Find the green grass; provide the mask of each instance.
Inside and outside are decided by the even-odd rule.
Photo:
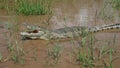
[[[47,1],[49,0],[43,0],[45,1],[41,0],[36,0],[38,1],[34,3],[33,1],[31,2],[30,2],[26,0],[20,0],[18,3],[17,13],[19,14],[30,15],[41,15],[50,14],[51,13],[50,6],[49,4],[51,4]]]
[[[113,49],[111,47],[109,54],[110,61],[109,66],[109,68],[113,68],[113,61],[112,63],[113,59]]]
[[[99,41],[101,40],[97,40],[96,42],[96,39],[94,35],[89,33],[90,34],[84,33],[84,30],[83,33],[81,40],[80,41],[79,47],[78,45],[76,51],[74,49],[73,53],[76,59],[76,61],[80,66],[82,68],[102,68],[100,67],[107,68],[113,68],[113,60],[116,58],[113,58],[113,56],[114,50],[113,52],[114,49],[110,47],[109,43],[108,45],[109,41],[107,42],[103,40]],[[98,44],[102,45],[100,47],[96,47],[94,43],[97,42],[95,43],[100,42],[102,42]],[[112,41],[113,41],[114,45],[116,42],[114,42],[116,38],[115,36]],[[104,58],[108,58],[108,61],[104,60]],[[101,62],[103,63],[99,64],[99,62]],[[95,53],[98,52],[97,54]],[[101,61],[105,61],[103,62]]]
[[[4,9],[7,10],[8,13],[12,12],[12,13],[16,14],[14,13],[26,15],[28,16],[29,15],[42,15],[51,14],[52,12],[51,7],[50,9],[52,1],[46,0],[8,0],[10,1],[6,0],[2,0],[4,1],[1,1],[0,5],[0,9]]]
[[[82,47],[80,48],[79,46],[80,50],[79,48],[77,55],[76,53],[77,57],[77,61],[79,61],[79,63],[80,63],[82,68],[89,68],[87,67],[92,68],[96,67],[95,66],[94,62],[94,58],[93,54],[94,52],[92,44],[93,40],[90,41],[90,45],[87,46],[87,37],[89,36],[86,36],[90,34],[86,33],[86,32],[87,31],[83,30],[81,43]],[[91,38],[92,38],[92,37],[91,36]],[[82,50],[84,51],[81,51]]]
[[[120,0],[111,0],[112,6],[114,8],[118,10],[120,10]]]

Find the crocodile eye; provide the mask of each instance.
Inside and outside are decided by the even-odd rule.
[[[38,33],[40,31],[36,30],[32,30],[34,31],[28,31],[28,33]]]
[[[38,30],[33,30],[32,33],[38,33]]]

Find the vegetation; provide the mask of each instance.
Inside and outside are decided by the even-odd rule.
[[[17,13],[20,14],[21,13],[27,15],[41,15],[50,14],[51,12],[50,7],[50,3],[46,1],[49,1],[47,0],[37,0],[37,2],[33,3],[35,1],[28,2],[30,1],[24,0],[20,0],[18,3]]]
[[[47,62],[49,66],[49,64],[56,65],[57,64],[61,55],[61,48],[59,44],[56,44],[53,48],[49,48],[47,54],[48,52],[47,57]]]
[[[70,55],[74,60],[70,61],[75,63],[76,64],[82,68],[114,68],[113,61],[118,57],[114,57],[115,51],[113,47],[109,45],[109,41],[111,42],[111,40],[103,40],[99,40],[95,38],[94,34],[90,33],[83,29],[82,31],[82,35],[80,40],[77,40],[77,44],[74,44],[73,47],[74,47],[72,51],[71,49]],[[28,52],[24,50],[23,43],[22,44],[23,40],[22,41],[18,40],[19,36],[20,26],[19,28],[20,24],[16,22],[14,23],[5,23],[4,26],[8,32],[7,31],[5,35],[7,38],[6,40],[7,44],[7,48],[9,52],[9,54],[8,54],[6,59],[3,54],[0,51],[0,63],[3,62],[5,62],[9,60],[14,62],[15,63],[25,64],[26,60],[25,54],[26,56]],[[52,12],[50,7],[52,2],[48,0],[4,0],[2,4],[0,4],[0,7],[2,9],[6,9],[10,13],[11,10],[18,14],[18,15],[23,14],[28,16],[29,15],[40,15],[51,14]],[[58,44],[58,41],[54,41],[55,45],[48,47],[48,50],[44,53],[46,53],[47,57],[43,58],[46,59],[47,63],[55,66],[60,63],[59,62],[61,57],[64,57],[62,50],[66,51],[67,52],[66,50],[62,49],[61,44]],[[109,4],[115,9],[120,10],[120,0],[110,0]],[[38,58],[39,58],[37,53],[37,49],[35,49],[32,59],[33,58],[36,62]],[[113,16],[107,14],[108,13],[100,12],[100,14],[105,15],[109,15],[104,17],[107,17],[109,19],[113,18]],[[112,41],[114,46],[116,43],[116,36],[114,33],[114,37]],[[102,46],[95,46],[96,44],[94,43],[97,43]],[[9,2],[11,2],[13,3],[12,6],[8,6],[10,5]],[[100,11],[105,11],[106,8],[102,8],[104,9]],[[73,37],[71,41],[75,41]],[[105,58],[109,59],[107,60],[103,59]],[[65,21],[68,19],[64,18]],[[3,1],[0,0],[0,3]],[[32,51],[33,51],[33,49],[29,50]],[[15,21],[17,20],[15,19],[14,19]],[[6,3],[6,7],[5,5]],[[51,42],[50,40],[49,42]],[[97,55],[96,53],[97,51]],[[14,6],[16,7],[13,7]]]
[[[13,11],[17,13],[18,14],[23,14],[28,16],[29,15],[40,15],[51,14],[52,12],[51,7],[50,9],[51,5],[52,2],[48,0],[11,0],[7,1],[9,0],[3,0],[5,1],[1,2],[0,7],[2,9],[6,9],[8,12]],[[13,3],[12,5],[10,4]]]
[[[112,7],[118,10],[120,10],[120,0],[111,0],[112,4]]]
[[[113,48],[111,48],[109,44],[106,44],[110,42],[99,41],[97,41],[96,40],[94,36],[93,34],[88,34],[88,36],[83,36],[81,40],[83,40],[80,42],[82,43],[78,45],[80,46],[75,47],[77,48],[72,50],[74,51],[70,53],[73,53],[76,59],[77,65],[78,63],[81,67],[82,68],[113,68],[113,63],[114,59],[118,58],[116,57],[113,58],[113,53],[114,55],[115,51]],[[94,46],[95,40],[97,44],[97,42],[103,42],[99,44],[102,46],[99,47],[98,45],[96,48],[95,44]],[[109,55],[109,61],[104,60],[105,57],[106,59]],[[102,62],[103,59],[103,63],[99,63]],[[98,52],[97,54],[95,53]],[[113,41],[115,41],[114,39]],[[87,40],[88,39],[90,40]]]
[[[23,58],[25,54],[24,50],[20,47],[21,44],[20,43],[22,42],[18,41],[20,42],[17,41],[18,35],[16,35],[16,32],[20,31],[19,30],[19,26],[16,22],[15,24],[13,23],[7,23],[3,26],[8,30],[10,31],[6,34],[4,35],[9,38],[6,39],[7,44],[7,48],[9,52],[9,54],[7,58],[8,59],[4,59],[4,62],[8,60],[12,60],[16,63],[19,63],[24,64],[24,61],[23,63],[24,59],[25,58]]]

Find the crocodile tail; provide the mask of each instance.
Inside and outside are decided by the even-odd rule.
[[[120,29],[120,23],[116,23],[118,24],[111,24],[107,25],[97,26],[90,28],[89,29],[90,32],[97,32],[105,30],[116,29]]]

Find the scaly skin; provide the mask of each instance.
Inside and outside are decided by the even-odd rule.
[[[27,25],[28,30],[29,29],[31,29],[31,31],[23,32],[20,33],[21,36],[26,37],[32,39],[44,39],[44,40],[59,39],[64,38],[77,37],[81,36],[86,33],[88,34],[88,33],[101,31],[106,30],[115,29],[119,29],[120,28],[120,24],[119,23],[117,24],[111,24],[107,25],[97,26],[89,28],[82,26],[78,26],[68,27],[57,29],[53,31],[54,30],[50,30],[39,26],[35,26],[31,25],[33,26]]]

